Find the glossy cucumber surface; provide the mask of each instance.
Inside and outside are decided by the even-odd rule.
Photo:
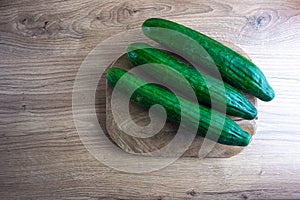
[[[135,90],[130,99],[138,105],[148,110],[153,104],[159,104],[165,108],[167,113],[167,120],[172,122],[179,123],[181,118],[185,118],[190,122],[189,126],[194,126],[198,123],[197,131],[197,135],[205,136],[209,127],[211,131],[207,138],[215,140],[219,143],[228,145],[239,146],[247,146],[251,140],[251,136],[237,125],[234,121],[220,113],[212,110],[206,107],[189,101],[155,84],[150,84],[142,79],[125,71],[125,70],[117,68],[110,68],[106,74],[108,84],[114,87],[122,76],[127,73],[126,81],[123,82],[120,88],[121,92],[126,94],[137,85],[144,85]],[[189,112],[184,112],[181,117],[181,108],[189,109]],[[194,111],[198,108],[200,112],[200,117],[199,112]],[[217,132],[221,130],[221,133]],[[225,123],[220,123],[221,121]]]
[[[146,36],[163,45],[177,52],[182,55],[190,61],[200,65],[202,67],[208,67],[208,71],[210,65],[204,65],[212,60],[217,67],[222,77],[225,81],[249,94],[253,95],[264,101],[269,101],[273,99],[275,95],[274,91],[269,84],[261,70],[252,62],[243,56],[213,39],[192,29],[177,23],[167,20],[159,18],[150,18],[145,21],[142,26],[142,30]],[[211,58],[206,58],[201,54],[197,53],[199,49],[198,44],[206,51]]]
[[[211,102],[215,103],[213,108],[220,111],[225,111],[229,115],[241,117],[245,119],[254,119],[257,114],[256,108],[251,104],[247,98],[236,89],[228,84],[223,82],[218,79],[200,71],[184,62],[179,60],[165,52],[151,46],[145,43],[133,43],[128,46],[127,51],[128,58],[133,65],[137,66],[145,64],[161,64],[162,68],[166,68],[163,72],[157,67],[151,65],[142,68],[148,74],[157,79],[166,81],[176,88],[184,93],[185,92],[184,88],[185,86],[182,82],[182,77],[187,80],[194,90],[199,102],[207,106],[211,106]],[[174,76],[173,74],[168,75],[168,70],[174,70],[183,77]]]

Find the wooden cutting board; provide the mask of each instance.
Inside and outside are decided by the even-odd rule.
[[[148,138],[142,138],[134,137],[125,133],[119,128],[114,119],[112,114],[111,107],[111,96],[113,89],[110,85],[106,85],[106,127],[107,133],[111,140],[118,146],[126,152],[134,154],[147,153],[152,152],[160,149],[169,143],[173,139],[176,134],[178,127],[170,122],[166,122],[164,127],[160,132],[153,136]],[[233,156],[241,152],[246,147],[242,147],[223,145],[218,143],[211,149],[209,149],[209,152],[201,151],[203,153],[199,153],[200,148],[204,140],[205,139],[197,135],[194,140],[187,150],[182,156],[189,157],[219,157],[225,158]],[[148,111],[145,110],[133,103],[130,103],[130,112],[132,120],[139,125],[144,126],[148,124],[150,119],[148,115]],[[256,124],[255,120],[246,120],[239,118],[235,117],[231,117],[236,123],[253,136],[256,130]],[[128,70],[132,68],[132,64],[128,60],[126,54],[124,54],[113,63],[109,68],[113,67],[122,68]],[[244,56],[250,58],[243,51],[232,44],[228,43],[223,43],[226,45],[235,50]],[[245,94],[246,96],[255,107],[257,107],[257,99],[249,94]]]

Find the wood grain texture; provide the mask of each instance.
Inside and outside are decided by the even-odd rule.
[[[168,0],[139,1],[118,1],[118,2],[90,0],[17,1],[1,0],[0,5],[0,191],[1,199],[193,199],[300,199],[300,178],[299,111],[300,89],[299,85],[300,13],[300,1],[279,0],[229,1],[189,1],[175,0],[170,4]],[[100,163],[90,155],[81,142],[75,128],[72,115],[72,89],[79,66],[89,52],[100,42],[117,33],[140,26],[143,20],[154,16],[173,20],[191,27],[217,39],[231,42],[242,48],[263,71],[276,92],[276,98],[271,103],[259,102],[259,115],[257,132],[251,145],[240,154],[230,159],[203,159],[183,158],[161,170],[145,174],[137,174],[121,173]],[[98,105],[102,110],[104,105]]]

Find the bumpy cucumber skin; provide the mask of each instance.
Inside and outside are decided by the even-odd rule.
[[[241,117],[245,119],[254,119],[257,115],[257,111],[255,107],[249,102],[247,98],[236,89],[224,82],[224,87],[225,91],[220,89],[223,85],[221,81],[195,69],[195,68],[173,57],[168,54],[145,43],[134,43],[129,45],[127,49],[127,53],[128,57],[132,64],[136,66],[149,63],[156,63],[168,66],[184,76],[194,90],[199,102],[210,107],[211,103],[211,98],[214,98],[215,106],[216,109],[224,107],[225,105],[223,105],[226,101],[226,114],[234,116]],[[180,89],[180,84],[178,84],[178,80],[171,80],[174,78],[171,76],[160,76],[160,72],[154,67],[149,66],[149,71],[147,68],[147,72],[153,76],[159,79],[169,80],[174,83],[174,86]],[[209,85],[210,89],[206,86]]]
[[[121,89],[125,94],[131,90],[136,84],[143,85],[136,90],[130,98],[135,103],[144,108],[148,109],[155,104],[159,104],[165,108],[167,113],[167,119],[172,122],[180,123],[181,117],[189,120],[191,126],[195,125],[198,120],[199,121],[197,134],[202,136],[206,135],[209,125],[212,131],[210,135],[206,136],[214,141],[217,137],[216,131],[222,130],[220,136],[217,140],[218,143],[236,146],[247,146],[251,140],[251,136],[237,125],[234,121],[218,112],[210,109],[201,105],[196,104],[176,95],[173,93],[154,84],[150,84],[139,78],[129,73],[127,78]],[[108,84],[114,87],[118,81],[126,72],[125,70],[117,68],[110,68],[106,74]],[[194,111],[194,109],[190,109],[190,112],[186,113],[182,117],[181,115],[181,109],[179,102],[183,102],[181,106],[187,108],[199,108],[200,114]],[[220,123],[225,116],[225,120],[224,124]]]
[[[192,29],[189,28],[171,21],[159,18],[150,18],[143,23],[142,28],[145,35],[153,40],[162,44],[167,47],[183,54],[194,62],[198,62],[189,56],[193,54],[193,48],[182,49],[182,45],[178,37],[182,34],[192,39],[202,46],[208,53],[215,63],[219,70],[223,79],[227,82],[236,87],[237,87],[245,92],[253,95],[264,101],[271,101],[275,96],[274,90],[270,86],[261,70],[253,63],[241,55],[236,52],[213,39]],[[162,34],[158,34],[153,30],[156,28],[163,28],[174,31],[174,34],[170,34],[166,36]]]

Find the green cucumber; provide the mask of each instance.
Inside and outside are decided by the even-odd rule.
[[[146,36],[178,53],[186,58],[190,61],[202,67],[206,67],[208,71],[213,69],[210,67],[215,65],[206,64],[212,61],[217,67],[223,79],[227,82],[245,92],[253,95],[264,101],[269,101],[273,99],[275,95],[274,91],[269,84],[261,70],[253,63],[238,53],[209,37],[194,30],[177,23],[163,19],[157,18],[149,18],[142,25],[142,30]],[[203,53],[198,52],[200,46],[207,52],[210,58],[203,57]]]
[[[228,145],[239,146],[247,146],[251,140],[251,136],[238,125],[228,117],[216,111],[214,111],[204,106],[194,103],[174,94],[172,92],[154,84],[151,84],[136,76],[129,73],[122,69],[116,68],[111,68],[106,72],[106,77],[109,85],[113,87],[117,84],[118,80],[126,73],[128,73],[125,81],[123,82],[120,90],[124,93],[130,93],[131,89],[141,85],[133,94],[129,99],[144,108],[149,109],[152,105],[159,104],[165,108],[167,113],[167,120],[176,123],[180,123],[180,119],[184,118],[189,121],[191,126],[198,124],[197,130],[197,134],[204,137],[205,136],[210,139],[215,140],[219,143]],[[181,114],[181,108],[189,109],[189,112]],[[209,127],[212,131],[207,136],[206,134]],[[193,108],[199,108],[199,112],[195,112]],[[221,130],[220,136],[217,132]],[[220,123],[223,119],[224,124]]]
[[[161,64],[181,74],[189,83],[194,90],[199,102],[207,106],[211,106],[211,102],[215,104],[213,107],[222,112],[222,108],[226,108],[226,113],[229,115],[241,117],[247,119],[254,119],[257,114],[256,108],[249,102],[247,98],[236,89],[228,84],[224,82],[224,89],[219,87],[223,87],[223,83],[218,79],[199,71],[193,67],[175,58],[168,54],[145,43],[133,43],[127,47],[127,54],[129,59],[134,66],[145,64],[154,63]],[[161,73],[158,68],[150,66],[142,69],[153,77],[159,80],[163,80],[170,83],[175,87],[184,93],[185,93],[184,86],[182,86],[180,77],[170,76],[164,76],[169,72]],[[215,98],[212,101],[211,98]]]

